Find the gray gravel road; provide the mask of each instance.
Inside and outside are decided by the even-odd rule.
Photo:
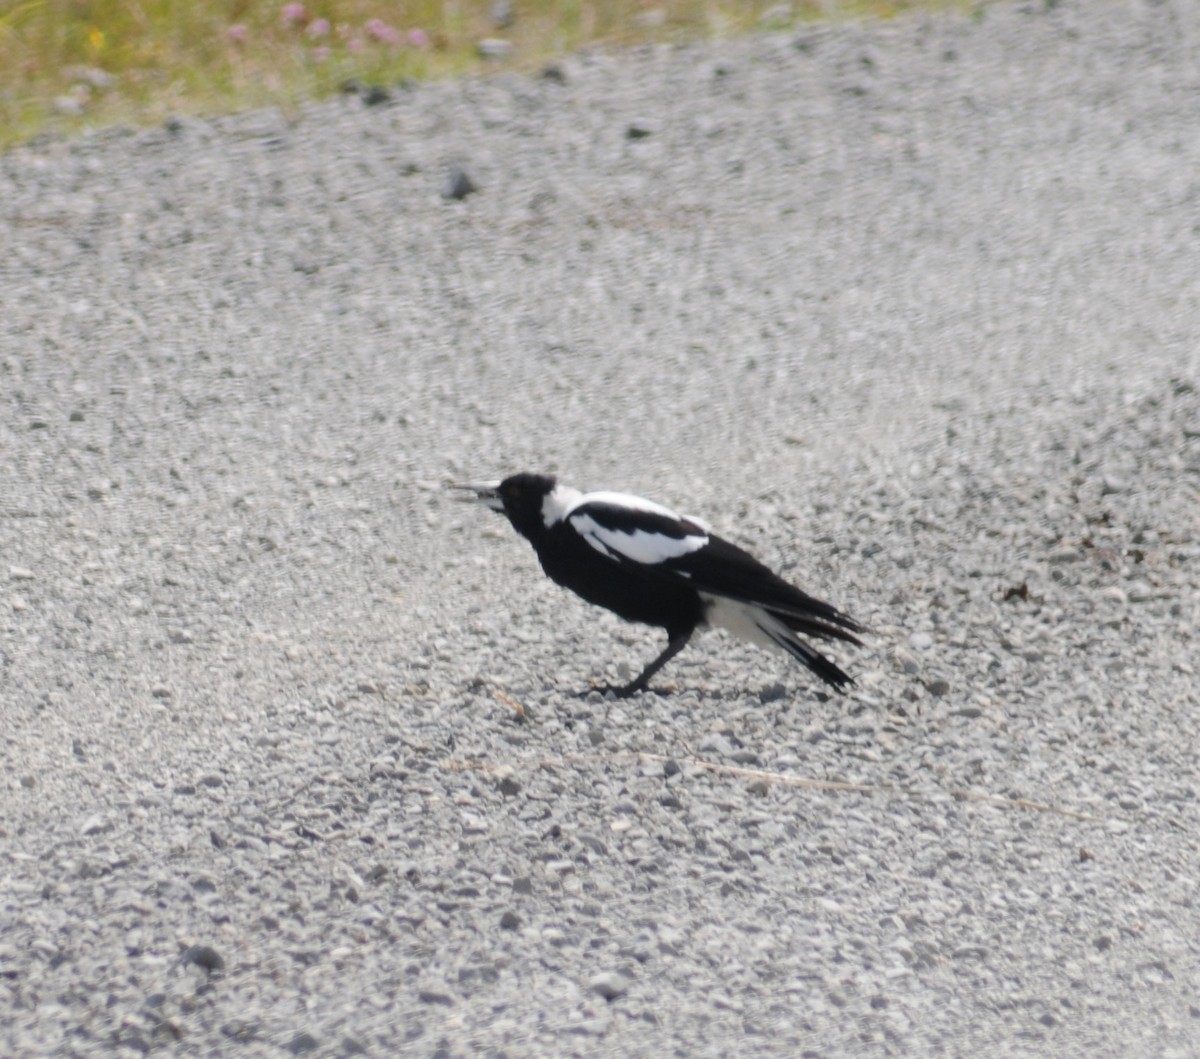
[[[1200,1054],[1200,353],[1200,4],[1065,0],[691,47],[565,59],[561,79],[508,76],[400,90],[382,107],[348,97],[317,106],[30,146],[0,157],[0,1055],[1194,1056]],[[836,654],[859,680],[851,695],[827,696],[790,661],[711,633],[670,666],[657,693],[620,703],[571,693],[633,671],[661,647],[660,633],[626,626],[555,589],[502,520],[448,500],[438,483],[517,470],[556,470],[577,486],[631,489],[694,513],[874,628],[867,649]],[[441,197],[455,166],[481,189],[461,202]]]

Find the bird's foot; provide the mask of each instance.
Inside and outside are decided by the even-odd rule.
[[[610,693],[616,698],[620,699],[629,698],[639,693],[643,692],[665,696],[669,694],[669,690],[648,687],[646,684],[635,681],[624,685],[614,685],[594,679],[586,690],[576,693],[576,697],[585,698],[593,692],[599,692],[602,697],[607,697]]]

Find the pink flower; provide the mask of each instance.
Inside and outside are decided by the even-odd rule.
[[[422,28],[413,28],[408,31],[407,36],[407,42],[411,47],[421,49],[427,48],[430,43],[428,34]]]
[[[400,44],[402,39],[398,30],[376,18],[372,18],[365,23],[364,28],[369,37],[381,43],[396,46]]]
[[[326,37],[330,32],[330,24],[328,20],[323,18],[319,18],[312,21],[308,26],[306,31],[309,37],[313,39],[318,39]]]
[[[317,46],[312,49],[311,54],[311,58],[314,63],[321,64],[328,60],[330,53],[330,48],[327,46]]]
[[[357,36],[351,36],[347,42],[346,46],[348,51],[352,54],[357,54],[362,52],[364,45],[362,39]]]
[[[285,26],[294,26],[307,22],[308,17],[307,12],[303,4],[298,2],[290,2],[283,5],[281,12],[281,20]]]
[[[240,45],[244,44],[247,38],[247,29],[245,25],[238,23],[229,26],[226,30],[226,37],[229,42],[235,45]]]

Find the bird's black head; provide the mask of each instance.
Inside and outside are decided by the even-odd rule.
[[[467,490],[475,495],[468,499],[478,500],[491,509],[505,514],[515,529],[528,539],[533,540],[545,532],[543,507],[546,497],[555,490],[557,482],[555,476],[530,473],[517,473],[498,482],[474,484],[455,484],[452,488]]]

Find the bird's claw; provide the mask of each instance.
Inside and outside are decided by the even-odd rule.
[[[602,697],[606,697],[611,693],[615,698],[620,699],[630,698],[641,692],[663,696],[667,695],[670,691],[650,687],[635,681],[624,685],[615,685],[597,680],[592,680],[588,688],[582,691],[575,693],[575,697],[585,698],[593,692],[598,692]]]

